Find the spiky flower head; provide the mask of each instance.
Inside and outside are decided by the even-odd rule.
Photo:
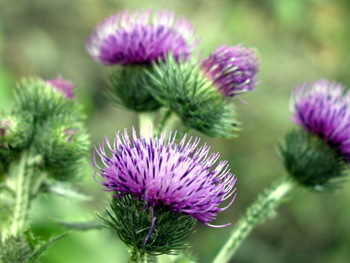
[[[175,134],[170,133],[169,139],[164,132],[160,136],[150,137],[138,136],[133,128],[132,141],[128,135],[126,128],[122,136],[118,131],[112,145],[107,138],[96,148],[93,160],[93,165],[102,179],[101,183],[107,191],[112,191],[116,192],[115,198],[129,194],[143,201],[148,206],[164,205],[174,212],[186,214],[211,227],[209,222],[215,219],[218,212],[225,210],[233,201],[232,195],[235,191],[234,185],[236,181],[235,177],[230,172],[226,161],[220,161],[216,167],[213,167],[219,157],[219,153],[209,154],[210,147],[206,145],[198,147],[200,138],[186,140],[186,134],[179,144],[175,143]],[[231,197],[229,205],[224,208],[219,207],[220,203]],[[100,157],[103,163],[103,167],[99,167],[96,161],[96,156]],[[112,156],[108,157],[105,149],[106,144]]]
[[[75,86],[73,83],[73,82],[66,80],[59,76],[55,78],[50,80],[45,81],[50,85],[53,86],[55,90],[57,90],[63,93],[67,99],[71,99],[74,97],[73,93]]]
[[[338,83],[325,80],[319,80],[312,83],[306,83],[298,87],[293,91],[292,104],[292,120],[304,128],[308,132],[316,135],[323,140],[330,146],[335,149],[350,163],[350,91],[346,91],[345,87]]]
[[[103,23],[98,26],[87,40],[85,44],[88,52],[94,60],[106,65],[149,65],[162,59],[170,52],[177,58],[182,57],[187,58],[198,44],[198,40],[194,35],[194,31],[191,23],[182,18],[176,18],[173,12],[162,10],[152,11],[148,9],[144,11],[140,9],[132,12],[127,10],[115,14],[107,18]]]
[[[211,80],[223,96],[228,97],[232,97],[238,94],[253,90],[256,84],[256,75],[258,71],[259,63],[256,51],[254,49],[246,48],[240,45],[236,46],[220,46],[206,58],[201,61],[201,67],[207,78]]]
[[[0,113],[0,148],[6,148],[10,149],[21,150],[27,147],[30,140],[32,136],[33,130],[33,122],[32,117],[28,114],[8,114]]]
[[[15,91],[14,102],[14,110],[19,114],[30,114],[33,118],[34,123],[45,121],[46,119],[61,115],[70,115],[77,111],[74,101],[75,100],[67,99],[69,95],[65,86],[59,86],[56,84],[49,83],[39,78],[28,78],[22,80]],[[53,81],[57,83],[61,81]]]
[[[150,83],[147,87],[149,91],[157,101],[177,114],[187,128],[194,129],[201,132],[210,137],[223,138],[231,138],[235,136],[240,127],[238,120],[237,122],[236,114],[233,103],[223,97],[206,77],[202,73],[197,61],[193,60],[184,61],[177,63],[173,55],[169,55],[166,60],[154,65],[152,71],[149,71]]]

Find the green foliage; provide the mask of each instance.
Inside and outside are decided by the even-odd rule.
[[[334,179],[340,178],[344,176],[347,168],[347,163],[339,153],[337,152],[325,142],[316,136],[305,132],[302,130],[297,131],[290,131],[285,137],[284,144],[280,144],[280,155],[281,155],[286,169],[292,177],[302,185],[317,190],[323,190],[324,188],[335,187]]]
[[[121,240],[128,245],[133,253],[143,255],[172,254],[186,248],[188,245],[186,241],[193,233],[193,228],[196,220],[187,215],[179,214],[171,211],[166,207],[159,205],[154,207],[148,206],[143,202],[130,195],[113,198],[111,205],[112,212],[107,210],[109,218],[103,218],[106,225],[116,231]],[[152,219],[155,226],[151,229]],[[151,230],[151,233],[148,239],[146,238]],[[152,215],[152,208],[154,213]]]
[[[124,108],[132,110],[137,112],[152,111],[156,110],[162,105],[157,102],[146,88],[147,85],[149,85],[149,77],[146,73],[147,66],[123,66],[116,69],[110,72],[109,77],[110,81],[109,92],[110,98],[115,104]]]
[[[186,127],[198,130],[204,134],[213,137],[229,138],[234,136],[238,129],[238,123],[236,119],[236,114],[232,103],[225,99],[200,72],[197,64],[193,61],[184,61],[177,63],[171,54],[165,61],[153,65],[153,70],[148,72],[152,81],[151,85],[147,86],[151,94],[161,103],[176,113],[182,121]]]

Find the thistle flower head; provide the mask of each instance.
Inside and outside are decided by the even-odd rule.
[[[187,58],[198,44],[198,41],[194,35],[194,31],[190,22],[182,18],[176,18],[173,12],[162,10],[151,12],[151,10],[137,10],[133,12],[127,10],[115,14],[107,18],[103,23],[98,26],[87,40],[85,44],[88,52],[96,61],[106,65],[136,65],[134,64],[148,65],[159,60],[164,58],[169,52],[173,53],[176,58],[182,57]]]
[[[219,154],[209,154],[210,147],[206,145],[198,148],[199,138],[190,138],[187,142],[185,135],[179,144],[175,143],[175,135],[170,133],[168,140],[164,132],[154,138],[138,136],[133,128],[132,143],[126,130],[122,136],[118,131],[112,145],[107,138],[96,148],[93,160],[93,165],[102,179],[101,183],[107,191],[116,191],[115,199],[130,194],[142,201],[148,206],[157,207],[157,205],[168,207],[171,211],[188,215],[211,227],[209,222],[215,219],[217,213],[227,208],[218,208],[221,202],[231,197],[230,204],[234,201],[233,195],[235,191],[234,186],[236,179],[230,172],[226,161],[220,161],[214,169],[214,163],[219,159]],[[101,158],[104,167],[99,167],[96,161],[96,155]],[[105,151],[105,143],[112,156],[108,157]]]
[[[312,83],[306,83],[296,88],[293,93],[292,102],[292,120],[304,128],[308,132],[316,135],[325,141],[328,145],[337,150],[349,163],[350,159],[350,92],[345,90],[345,87],[335,82],[330,82],[326,80],[319,80]]]
[[[73,93],[75,86],[71,81],[66,80],[59,76],[55,78],[50,80],[45,81],[48,82],[46,83],[54,87],[54,89],[59,91],[63,93],[67,99],[71,99],[74,97]]]
[[[232,97],[238,94],[253,90],[256,83],[256,75],[258,71],[259,63],[257,55],[255,50],[242,47],[243,46],[220,46],[208,57],[201,61],[201,67],[206,77],[212,81],[217,87],[221,94],[226,97]]]

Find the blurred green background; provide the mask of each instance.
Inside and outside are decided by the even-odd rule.
[[[12,91],[20,78],[36,75],[48,80],[59,75],[74,81],[78,87],[76,93],[88,117],[87,122],[93,144],[99,143],[104,135],[112,136],[116,130],[137,125],[137,114],[114,108],[104,95],[108,69],[94,62],[84,50],[84,41],[96,25],[103,21],[105,17],[126,8],[163,8],[170,9],[192,21],[200,38],[204,57],[220,44],[232,45],[241,44],[256,48],[259,52],[261,60],[259,83],[255,91],[241,96],[248,104],[236,101],[239,117],[243,124],[243,129],[238,138],[230,140],[212,139],[196,133],[212,146],[212,150],[221,152],[223,159],[228,159],[233,171],[238,177],[237,190],[238,196],[233,206],[219,215],[216,224],[232,222],[232,226],[220,230],[197,224],[198,230],[191,240],[191,250],[200,263],[210,262],[228,237],[230,231],[245,209],[266,186],[285,173],[276,151],[277,145],[287,131],[295,126],[289,121],[289,98],[291,89],[302,82],[325,78],[338,81],[350,87],[350,1],[318,0],[236,0],[194,0],[190,1],[138,0],[60,0],[56,1],[42,0],[0,0],[0,106],[5,109],[10,108]],[[239,250],[232,262],[241,263],[267,262],[272,263],[316,262],[321,263],[346,263],[350,257],[350,200],[350,183],[345,183],[342,188],[334,192],[321,194],[303,190],[295,192],[292,200],[280,207],[278,216],[255,229]],[[60,197],[42,196],[36,202],[32,210],[33,216],[32,224],[36,234],[44,238],[65,231],[55,220],[76,220],[91,219],[107,205],[109,194],[101,191],[101,186],[94,182],[92,169],[87,165],[85,178],[77,184],[77,188],[93,197],[93,202],[75,202]],[[105,230],[101,231],[92,230],[85,232],[75,232],[53,245],[43,258],[42,262],[53,263],[98,262],[109,263],[126,262],[127,255],[126,248],[116,236]]]

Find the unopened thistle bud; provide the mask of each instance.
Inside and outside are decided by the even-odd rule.
[[[173,12],[162,10],[151,12],[151,10],[138,10],[131,12],[126,10],[115,14],[107,18],[103,23],[99,25],[85,43],[88,53],[97,61],[105,65],[121,65],[110,73],[111,86],[110,91],[113,101],[126,108],[136,111],[150,111],[158,109],[161,105],[152,96],[145,87],[148,85],[148,78],[145,71],[152,69],[152,64],[164,59],[170,53],[174,55],[178,62],[180,58],[187,59],[198,44],[198,40],[194,35],[194,31],[190,22],[182,18],[176,18]]]
[[[236,118],[236,113],[234,109],[234,105],[224,98],[213,85],[212,81],[206,78],[197,62],[193,61],[184,61],[177,63],[174,57],[170,55],[165,62],[154,64],[154,70],[149,72],[151,80],[151,84],[147,87],[152,95],[163,105],[169,108],[177,114],[186,127],[198,130],[206,135],[213,137],[229,138],[234,137],[239,129],[239,124]]]
[[[50,81],[47,82],[41,79],[37,78],[31,78],[29,79],[25,79],[20,82],[15,92],[14,107],[15,111],[20,114],[24,113],[29,114],[33,117],[34,122],[43,121],[50,117],[57,115],[70,113],[72,110],[74,104],[72,100],[68,100],[68,92],[62,91],[67,89],[62,86],[58,86],[58,81]]]
[[[298,132],[294,132],[287,135],[285,145],[281,152],[288,172],[304,185],[314,187],[319,189],[330,184],[334,178],[343,176],[350,160],[350,92],[346,90],[343,86],[337,83],[324,80],[320,80],[313,83],[306,83],[295,89],[293,93],[291,105],[292,111],[292,120],[302,127],[304,131]]]
[[[122,136],[118,131],[112,145],[107,139],[101,143],[94,153],[93,164],[97,175],[102,178],[101,183],[107,191],[113,191],[112,212],[108,212],[111,218],[105,220],[110,227],[114,228],[123,241],[134,250],[148,254],[172,253],[185,247],[186,240],[192,232],[192,228],[195,219],[206,225],[211,226],[210,222],[216,218],[218,212],[222,211],[229,207],[234,201],[235,185],[236,179],[230,172],[226,161],[221,161],[214,167],[220,154],[209,154],[210,147],[206,145],[198,148],[199,139],[197,138],[187,140],[185,135],[179,144],[175,143],[175,134],[170,134],[167,140],[165,133],[154,138],[137,136],[134,129],[131,141],[126,130]],[[227,206],[223,208],[218,206],[226,199],[230,200]],[[101,158],[101,163],[95,158]]]
[[[44,158],[44,164],[54,178],[58,180],[70,180],[74,179],[78,176],[79,168],[83,159],[85,158],[89,143],[88,135],[82,124],[74,120],[62,118],[64,119],[54,119],[48,121],[40,127],[35,139],[35,144],[39,152],[43,154]]]
[[[0,148],[4,149],[17,150],[21,150],[27,147],[29,143],[33,133],[33,121],[31,115],[25,113],[21,115],[17,114],[0,114]]]
[[[255,88],[259,63],[256,51],[253,49],[245,48],[239,45],[240,46],[220,46],[208,57],[202,60],[200,63],[201,68],[206,77],[212,81],[215,86],[223,96],[230,97],[250,91]]]

